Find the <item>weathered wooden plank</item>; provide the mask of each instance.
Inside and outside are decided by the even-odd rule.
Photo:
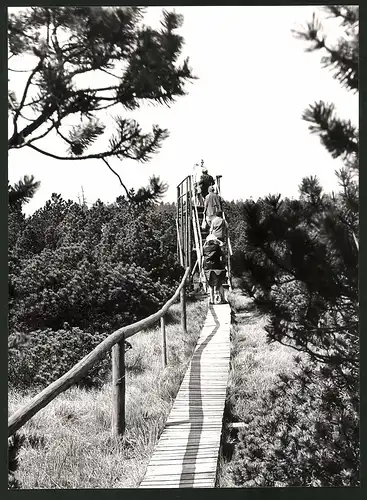
[[[200,437],[200,433],[199,435],[195,437],[196,436],[192,435],[190,440],[189,441],[188,437],[184,437],[176,436],[172,439],[163,435],[160,439],[161,443],[168,442],[173,442],[179,444],[188,444],[191,442],[194,446],[194,444],[199,447],[199,443],[201,445],[205,443],[206,444],[210,444],[214,445],[220,441],[219,439],[218,439],[214,436],[210,438],[211,437]]]
[[[157,450],[158,454],[162,448],[167,449],[178,449],[180,448],[189,451],[194,451],[198,452],[202,449],[207,448],[215,449],[218,445],[219,447],[220,440],[210,440],[212,441],[207,440],[193,439],[189,441],[187,440],[180,440],[176,439],[172,440],[168,440],[162,441],[161,446]]]
[[[204,455],[198,455],[193,452],[190,453],[190,455],[186,455],[186,453],[180,457],[178,454],[174,455],[171,453],[174,459],[174,462],[170,462],[171,458],[164,456],[153,454],[150,462],[149,463],[148,468],[154,465],[156,466],[162,463],[167,462],[177,465],[179,463],[185,463],[183,462],[192,463],[206,463],[216,461],[218,457],[218,449],[215,453],[214,450]]]
[[[178,462],[191,461],[202,462],[215,459],[216,460],[218,456],[218,449],[215,453],[213,449],[213,451],[198,454],[193,451],[188,454],[185,453],[184,455],[171,453],[165,456],[161,454],[153,454],[153,455],[149,463],[149,466],[153,464],[163,463],[163,462],[171,460],[180,461]]]
[[[145,477],[148,479],[155,476],[169,476],[176,475],[191,474],[195,475],[201,473],[215,473],[216,471],[217,465],[216,461],[212,461],[209,463],[190,463],[192,464],[187,463],[174,465],[157,466],[153,465],[148,467]]]
[[[210,406],[214,405],[219,407],[222,402],[217,400],[208,398],[204,402],[202,398],[199,397],[195,399],[190,399],[189,401],[185,401],[184,399],[178,401],[174,404],[173,408],[188,408],[188,404],[191,408],[191,406]]]
[[[182,466],[185,465],[185,471],[188,472],[189,471],[186,466],[193,468],[197,467],[197,470],[201,470],[205,471],[208,470],[204,467],[216,467],[217,463],[217,457],[209,457],[204,459],[200,459],[195,457],[186,457],[185,459],[167,460],[158,460],[150,462],[147,470],[150,474],[154,470],[158,469],[164,471],[164,470],[172,472],[177,469],[177,473],[183,471]]]
[[[160,481],[150,481],[146,483],[141,484],[140,488],[150,489],[155,488],[170,488],[168,489],[175,488],[193,487],[202,488],[210,488],[214,487],[214,479],[208,480],[188,480],[186,481],[177,479],[172,481],[166,482],[164,484]]]
[[[163,464],[167,462],[169,464],[173,463],[172,460],[176,463],[186,463],[184,462],[193,463],[204,463],[212,461],[218,459],[218,453],[209,453],[205,455],[197,455],[192,452],[189,456],[185,453],[183,456],[170,454],[169,456],[153,456],[150,462],[149,461],[149,466],[154,465]]]
[[[173,426],[172,422],[175,422],[176,426],[184,423],[190,419],[190,423],[192,421],[190,417],[195,416],[194,420],[198,420],[201,422],[205,422],[209,423],[214,420],[221,423],[222,420],[218,410],[221,410],[215,405],[207,405],[207,411],[211,410],[217,412],[213,415],[203,414],[196,415],[192,410],[190,415],[190,409],[198,408],[199,410],[203,409],[199,406],[192,406],[189,410],[185,407],[180,407],[182,408],[177,407],[167,421],[168,427]],[[187,418],[180,418],[181,415]]]
[[[197,429],[201,430],[204,426],[205,425],[205,429],[208,430],[222,428],[222,422],[221,422],[217,419],[210,420],[206,420],[205,424],[200,420],[198,419],[193,421],[189,426],[180,425],[174,426],[169,426],[164,432],[172,434],[176,432],[189,432],[195,429]]]
[[[215,472],[213,473],[212,471],[206,472],[187,472],[182,471],[182,472],[179,471],[175,473],[171,473],[167,474],[167,479],[173,479],[171,480],[178,479],[183,480],[194,479],[198,478],[209,479],[215,476]],[[157,479],[161,479],[163,478],[159,475],[153,475],[146,479],[152,480]]]
[[[206,429],[204,427],[176,429],[171,428],[166,430],[161,434],[160,439],[164,439],[166,437],[174,436],[178,436],[182,439],[187,438],[190,436],[199,436],[203,440],[212,435],[216,436],[218,434],[217,430],[222,428],[218,425],[215,429],[212,428]]]
[[[221,433],[221,426],[216,427],[212,427],[208,430],[206,434],[202,434],[202,428],[194,428],[187,432],[184,431],[184,430],[173,433],[170,432],[164,433],[163,432],[160,438],[162,443],[168,440],[175,440],[178,444],[180,440],[184,440],[189,443],[196,443],[200,441],[200,443],[204,443],[209,439],[211,434],[215,436]]]
[[[199,486],[201,484],[203,488],[205,484],[210,484],[206,487],[214,488],[216,474],[212,473],[199,479],[194,476],[196,475],[180,476],[181,475],[168,476],[163,481],[161,476],[154,476],[147,479],[148,483],[154,488],[161,488],[165,484],[170,484],[170,487],[183,488],[191,488]]]
[[[162,458],[163,461],[165,460],[170,461],[171,464],[177,463],[178,464],[182,463],[182,456],[180,457],[176,455],[177,456],[166,455],[166,458]],[[202,458],[206,458],[211,461],[217,463],[218,461],[218,449],[215,455],[214,453],[207,457]],[[187,457],[185,453],[181,453],[189,460],[199,460],[200,457],[196,457],[193,455],[187,455]],[[164,462],[160,461],[156,460],[150,465],[158,465]]]

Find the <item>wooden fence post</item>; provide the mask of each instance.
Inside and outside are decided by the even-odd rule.
[[[124,434],[125,428],[125,343],[124,338],[112,347],[112,434],[117,437]]]
[[[186,285],[184,285],[181,290],[180,293],[181,313],[181,324],[183,332],[183,333],[187,333],[186,311],[186,295],[185,288],[186,290]]]
[[[162,341],[162,362],[164,369],[167,365],[167,346],[166,337],[165,320],[165,316],[163,315],[160,320],[161,327]]]

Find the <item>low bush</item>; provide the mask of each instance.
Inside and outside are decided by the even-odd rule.
[[[233,474],[236,484],[247,487],[301,486],[306,487],[328,487],[359,486],[359,448],[358,444],[359,424],[358,414],[350,403],[347,390],[326,383],[322,372],[325,368],[306,363],[298,359],[299,367],[294,374],[280,374],[278,382],[266,394],[244,430],[240,432]]]
[[[45,387],[64,374],[99,344],[105,338],[107,334],[89,333],[77,328],[69,328],[54,331],[50,329],[37,330],[27,334],[25,342],[9,349],[9,368],[8,375],[10,387],[15,387],[19,390],[31,388],[36,390]],[[102,385],[111,369],[110,357],[108,353],[101,361],[97,363],[79,383],[79,385],[88,387]],[[14,335],[9,338],[12,341]]]

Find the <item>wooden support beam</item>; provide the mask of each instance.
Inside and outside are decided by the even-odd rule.
[[[161,332],[162,352],[162,364],[164,368],[167,366],[167,346],[166,337],[165,320],[165,316],[162,316],[160,320],[161,328]]]
[[[181,313],[181,326],[184,333],[187,333],[187,327],[186,308],[186,293],[185,286],[183,286],[180,292]]]
[[[123,435],[125,430],[125,386],[126,388],[125,379],[125,343],[123,339],[112,347],[112,434],[116,437]]]

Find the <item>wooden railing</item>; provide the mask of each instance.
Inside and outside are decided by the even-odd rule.
[[[12,435],[37,413],[59,395],[82,378],[98,360],[102,358],[108,351],[112,350],[112,383],[113,387],[112,396],[113,400],[112,409],[112,431],[114,435],[124,434],[125,425],[125,340],[160,320],[162,336],[162,358],[163,366],[167,365],[167,357],[165,323],[165,314],[180,294],[181,310],[181,322],[182,328],[186,333],[186,308],[185,285],[191,268],[187,268],[180,284],[175,293],[160,310],[146,318],[130,325],[120,328],[111,334],[94,349],[66,373],[39,393],[33,399],[10,416],[8,423],[8,436]]]

